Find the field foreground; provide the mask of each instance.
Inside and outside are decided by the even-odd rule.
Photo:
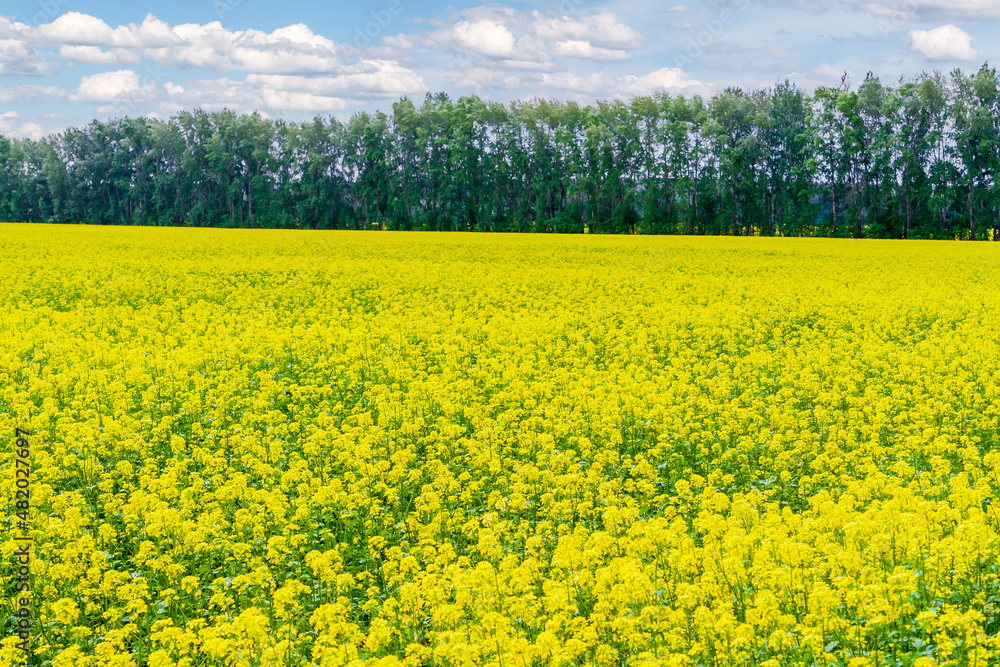
[[[713,238],[587,237],[195,230],[0,225],[5,258],[0,271],[0,491],[5,502],[3,615],[10,635],[18,607],[15,427],[31,430],[32,665],[463,665],[510,667],[586,665],[987,665],[1000,663],[999,491],[1000,487],[1000,244]],[[13,634],[2,641],[0,665],[25,664]]]

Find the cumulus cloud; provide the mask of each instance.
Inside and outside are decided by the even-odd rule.
[[[692,80],[688,74],[677,68],[665,67],[641,76],[626,76],[619,79],[618,91],[627,95],[647,95],[659,91],[687,91],[691,89],[706,89],[706,84],[696,80]]]
[[[130,23],[113,28],[100,18],[78,12],[69,12],[60,16],[51,22],[22,32],[26,37],[35,43],[57,45],[75,45],[138,48],[148,48],[175,45],[180,43],[180,38],[170,25],[148,13],[141,24]]]
[[[973,60],[979,57],[978,53],[971,45],[972,37],[962,29],[952,24],[948,24],[932,30],[914,30],[909,32],[910,44],[912,49],[920,52],[926,57],[933,60]]]
[[[259,96],[254,96],[245,82],[233,80],[227,77],[188,82],[183,86],[172,83],[164,84],[161,88],[161,99],[159,108],[168,113],[174,113],[182,111],[189,111],[194,108],[202,108],[206,110],[219,110],[226,108],[242,111],[253,110],[263,105]]]
[[[913,12],[906,9],[894,6],[889,6],[874,4],[870,4],[867,8],[872,15],[877,18],[884,19],[897,23],[909,22],[918,20],[919,16]]]
[[[0,75],[17,76],[44,76],[49,74],[51,69],[40,52],[30,47],[24,42],[12,39],[0,39]]]
[[[547,89],[569,91],[590,95],[606,95],[616,84],[614,77],[605,73],[578,74],[571,72],[542,73],[536,84]]]
[[[462,50],[483,56],[501,58],[513,56],[515,47],[515,37],[505,25],[486,19],[481,19],[474,22],[462,21],[453,26],[449,31],[453,44]]]
[[[105,45],[112,44],[120,39],[127,32],[127,28],[120,28],[117,35],[115,30],[102,20],[96,17],[78,12],[69,12],[60,16],[50,23],[42,25],[29,33],[33,41],[52,44]]]
[[[291,75],[269,75],[251,74],[241,81],[226,77],[189,82],[182,85],[168,83],[161,87],[159,109],[166,114],[197,108],[216,110],[227,108],[242,112],[270,110],[279,114],[330,112],[343,111],[358,106],[360,96],[397,98],[405,94],[414,94],[426,91],[426,87],[418,76],[394,63],[363,63],[352,75],[310,77]]]
[[[0,103],[5,104],[14,103],[31,104],[61,99],[67,97],[67,93],[64,89],[57,86],[24,85],[9,87],[0,87]]]
[[[458,87],[472,90],[486,97],[490,97],[493,91],[517,89],[523,87],[523,80],[518,76],[511,73],[485,67],[472,66],[465,69],[455,82]]]
[[[246,77],[246,82],[252,85],[258,85],[273,91],[310,94],[324,96],[352,94],[367,97],[394,97],[425,92],[427,88],[422,77],[393,61],[369,61],[365,60],[350,68],[346,68],[336,76],[267,75],[251,74]]]
[[[543,39],[558,42],[564,40],[575,40],[587,42],[595,46],[613,49],[632,49],[640,47],[644,41],[642,35],[632,28],[618,21],[614,14],[607,12],[576,19],[569,16],[546,16],[536,10],[529,30],[535,35]]]
[[[604,61],[625,60],[630,58],[630,53],[624,50],[616,49],[609,49],[595,46],[588,41],[580,40],[565,40],[554,43],[553,51],[556,55],[577,58]]]
[[[46,94],[19,88],[0,88],[0,100],[59,99],[94,105],[99,112],[138,114],[156,110],[168,113],[191,107],[218,108],[226,107],[246,111],[271,109],[289,113],[345,110],[365,99],[395,97],[427,91],[425,83],[417,73],[391,59],[361,58],[353,64],[342,62],[335,43],[300,23],[268,32],[253,30],[232,31],[219,23],[170,25],[150,15],[140,24],[112,27],[95,17],[73,11],[37,28],[0,21],[0,73],[8,60],[23,70],[35,45],[56,49],[61,60],[116,66],[81,78],[77,87],[67,91],[51,87]],[[246,72],[244,80],[225,77],[177,84],[171,81],[172,68]],[[143,70],[119,67],[152,59],[153,64]],[[496,53],[512,53],[501,49],[502,40],[492,43]]]
[[[147,54],[159,64],[221,71],[238,70],[259,73],[333,72],[341,64],[334,43],[330,40],[314,33],[305,25],[299,24],[267,33],[255,30],[230,31],[217,21],[205,25],[187,24],[177,26],[172,30],[181,39],[178,45],[148,50]]]
[[[167,114],[198,108],[210,110],[232,109],[241,112],[257,111],[267,116],[267,109],[283,114],[302,112],[330,112],[346,110],[352,106],[351,100],[331,96],[276,90],[266,85],[245,81],[237,81],[224,78],[195,81],[183,86],[170,83],[162,87],[159,109]]]
[[[24,35],[29,26],[11,21],[0,15],[0,75],[17,76],[46,76],[51,74],[51,67],[45,60],[43,54],[28,42]]]
[[[95,104],[100,112],[137,114],[157,111],[166,114],[197,108],[216,110],[227,108],[242,112],[258,111],[264,113],[269,110],[281,114],[343,111],[357,105],[360,100],[374,98],[397,98],[403,95],[425,92],[427,87],[419,75],[393,61],[365,61],[342,69],[335,75],[306,76],[300,75],[248,74],[242,81],[224,77],[191,81],[180,84],[168,81],[158,84],[152,81],[143,82],[138,74],[130,69],[84,76],[77,90],[70,96],[72,100]]]
[[[48,23],[33,29],[22,26],[17,31],[17,40],[23,44],[58,45],[61,58],[95,64],[113,64],[136,63],[147,57],[159,65],[211,70],[223,72],[234,70],[266,73],[334,72],[340,64],[336,47],[331,40],[315,33],[302,23],[267,32],[250,29],[239,31],[230,30],[217,21],[205,24],[188,23],[172,26],[148,14],[141,24],[130,24],[113,28],[99,18],[77,12],[69,12]]]
[[[453,23],[423,32],[385,36],[379,45],[390,53],[408,52],[420,49],[445,52],[472,59],[474,66],[533,72],[556,72],[566,67],[558,63],[568,60],[621,61],[630,59],[633,50],[642,46],[644,37],[636,30],[618,21],[614,14],[607,12],[580,16],[558,15],[551,12],[523,12],[507,7],[492,5],[465,10],[455,17]]]
[[[64,98],[76,102],[95,105],[100,112],[134,114],[157,107],[166,112],[197,106],[208,108],[228,107],[242,110],[277,109],[285,112],[345,110],[361,99],[419,93],[427,89],[421,76],[391,60],[361,59],[353,64],[343,63],[334,42],[300,23],[268,32],[256,30],[230,30],[217,21],[204,24],[189,23],[172,26],[149,14],[141,23],[113,27],[99,18],[78,12],[70,12],[35,28],[0,18],[0,74],[51,74],[38,48],[56,48],[60,60],[120,67],[82,77],[76,89],[67,91],[50,86],[46,93],[19,88],[0,88],[0,100],[17,101]],[[225,77],[179,85],[170,81],[170,67],[224,72],[241,71],[248,75],[241,81]],[[510,55],[513,50],[503,48],[503,32],[493,30],[493,40],[484,47],[499,55]],[[455,35],[471,47],[483,26],[470,24],[464,34],[460,29]],[[152,59],[151,76],[142,76],[133,69],[119,68],[124,64],[132,65]]]
[[[451,52],[468,57],[491,61],[504,68],[549,71],[556,69],[555,58],[566,58],[602,61],[618,61],[630,59],[632,50],[643,46],[643,36],[636,30],[618,21],[614,14],[606,12],[583,16],[556,15],[551,12],[520,12],[508,7],[489,6],[472,8],[463,12],[458,22],[421,33],[390,35],[382,39],[381,46],[402,51],[421,49]]]
[[[133,64],[141,61],[141,56],[129,50],[123,49],[115,49],[111,51],[105,51],[96,46],[76,45],[61,45],[58,52],[60,57],[65,60],[74,60],[90,64],[121,64],[126,63]]]
[[[249,74],[241,81],[226,77],[198,80],[184,83],[144,81],[133,70],[117,70],[83,77],[79,86],[70,96],[70,100],[95,104],[99,112],[138,114],[156,110],[168,114],[199,107],[212,110],[227,108],[243,112],[272,110],[281,114],[343,111],[357,105],[360,100],[375,98],[397,98],[403,95],[426,92],[426,86],[420,76],[395,62],[363,61],[355,66],[343,69],[337,75],[321,76]]]
[[[265,107],[278,110],[283,113],[296,112],[325,112],[342,111],[351,107],[351,103],[343,98],[274,90],[266,88],[260,91],[261,99]]]
[[[0,113],[0,135],[17,138],[29,138],[35,140],[41,139],[44,135],[43,129],[38,123],[30,121],[22,121],[18,113],[14,111]]]
[[[138,74],[130,69],[105,72],[83,77],[73,97],[74,100],[100,104],[106,104],[126,99],[132,99],[136,93],[140,91],[140,78]]]
[[[630,59],[632,50],[642,45],[643,36],[608,12],[577,16],[518,11],[510,7],[493,5],[470,8],[453,17],[451,23],[429,22],[430,30],[410,35],[388,35],[369,51],[340,46],[301,23],[269,32],[254,30],[231,30],[217,21],[203,24],[189,23],[172,26],[150,14],[140,23],[112,26],[97,17],[74,11],[34,28],[0,19],[0,73],[48,72],[36,46],[58,47],[58,54],[63,64],[75,61],[95,65],[134,65],[148,59],[160,67],[267,75],[348,75],[343,55],[372,59],[374,54],[386,61],[408,60],[411,50],[423,48],[441,50],[472,59],[491,60],[497,66],[513,70],[556,71],[558,59],[617,61]],[[383,90],[377,80],[372,90]],[[380,77],[392,76],[383,70]],[[358,81],[374,80],[363,76]]]

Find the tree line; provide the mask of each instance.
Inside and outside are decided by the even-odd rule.
[[[33,222],[345,229],[363,228],[532,232],[767,235],[816,235],[840,237],[1000,239],[1000,82],[996,70],[984,65],[976,74],[931,72],[887,86],[871,73],[855,90],[845,76],[838,87],[820,87],[810,96],[789,81],[760,91],[731,88],[708,99],[660,94],[586,104],[540,100],[501,104],[470,96],[454,100],[445,93],[428,94],[420,105],[405,97],[393,104],[392,113],[357,113],[346,122],[320,117],[302,123],[232,112],[184,111],[167,120],[126,117],[69,129],[40,140],[0,138],[0,219]]]

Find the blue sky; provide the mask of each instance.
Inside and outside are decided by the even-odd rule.
[[[1000,56],[1000,0],[693,0],[653,1],[540,0],[536,2],[419,2],[415,0],[364,0],[352,3],[244,0],[148,0],[113,4],[91,0],[5,0],[0,10],[0,135],[37,137],[98,118],[146,115],[167,118],[182,109],[230,109],[296,119],[330,114],[345,119],[359,111],[386,110],[403,95],[419,100],[428,92],[446,91],[454,97],[473,93],[499,102],[536,97],[590,101],[666,91],[672,94],[707,95],[730,86],[763,87],[788,79],[806,89],[838,84],[845,69],[855,83],[871,70],[889,83],[927,71],[975,70]]]

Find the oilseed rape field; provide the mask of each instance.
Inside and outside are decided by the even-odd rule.
[[[4,500],[2,665],[193,667],[197,665],[566,667],[571,666],[1000,665],[1000,515],[1000,244],[796,239],[325,232],[0,225],[0,491]]]

